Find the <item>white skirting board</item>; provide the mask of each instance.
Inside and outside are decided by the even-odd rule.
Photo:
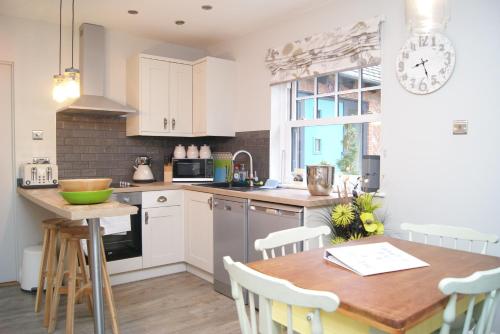
[[[186,263],[177,263],[175,264],[168,265],[157,267],[149,268],[128,272],[110,275],[111,285],[117,285],[141,280],[163,276],[186,271]]]
[[[203,270],[189,264],[185,264],[187,265],[187,271],[192,274],[197,276],[213,284],[214,282],[213,275]]]

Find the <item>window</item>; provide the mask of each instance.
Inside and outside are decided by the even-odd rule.
[[[288,112],[282,114],[281,127],[285,133],[284,138],[285,144],[281,146],[283,150],[285,181],[289,178],[290,173],[298,168],[303,168],[307,165],[327,162],[336,166],[336,174],[360,176],[363,156],[368,155],[380,155],[380,136],[381,90],[380,65],[318,76],[313,78],[301,79],[288,84]]]

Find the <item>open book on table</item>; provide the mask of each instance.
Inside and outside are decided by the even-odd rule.
[[[429,264],[399,249],[387,242],[329,248],[325,252],[324,258],[329,261],[352,271],[362,276],[366,276],[383,273],[429,266]]]

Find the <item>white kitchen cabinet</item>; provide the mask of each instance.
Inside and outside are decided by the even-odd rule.
[[[141,54],[127,60],[127,103],[138,111],[127,116],[127,135],[132,136],[140,135],[147,136],[192,136],[192,66],[190,62]]]
[[[185,191],[184,196],[185,239],[185,260],[186,262],[207,272],[213,275],[213,215],[212,206],[213,198],[212,194],[190,191]]]
[[[233,61],[211,57],[207,57],[193,63],[193,134],[196,136],[235,136],[234,125],[234,115],[236,108],[236,63]]]
[[[151,200],[143,201],[142,220],[142,240],[143,262],[143,268],[146,268],[170,264],[184,261],[184,226],[182,204],[174,200],[168,201],[169,198],[176,199],[182,196],[182,191],[164,191],[162,192],[145,192],[143,198],[151,197]],[[153,198],[158,200],[153,202]]]

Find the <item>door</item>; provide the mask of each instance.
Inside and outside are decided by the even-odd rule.
[[[2,153],[4,158],[0,160],[0,185],[2,185],[2,190],[0,193],[0,255],[0,283],[5,282],[16,281],[16,240],[14,224],[14,180],[15,178],[13,164],[14,160],[13,143],[13,103],[12,99],[13,95],[13,64],[0,63],[0,143],[2,143]]]
[[[171,206],[167,207],[149,208],[144,210],[142,237],[143,253],[143,267],[145,268],[175,263],[184,261],[184,230],[182,218],[181,206]]]
[[[169,88],[170,82],[169,78],[170,74],[170,63],[163,61],[144,58],[141,58],[140,62],[141,84],[140,83],[141,94],[140,111],[141,131],[162,134],[170,131],[169,108]]]
[[[185,191],[185,216],[186,238],[185,242],[186,248],[186,262],[207,272],[213,275],[213,223],[212,198],[211,194],[189,191]]]
[[[170,85],[169,83],[170,92],[169,96],[170,100],[170,128],[172,133],[181,134],[192,134],[193,130],[192,122],[193,118],[193,110],[192,106],[193,94],[193,77],[192,66],[183,64],[171,63],[170,66]]]

